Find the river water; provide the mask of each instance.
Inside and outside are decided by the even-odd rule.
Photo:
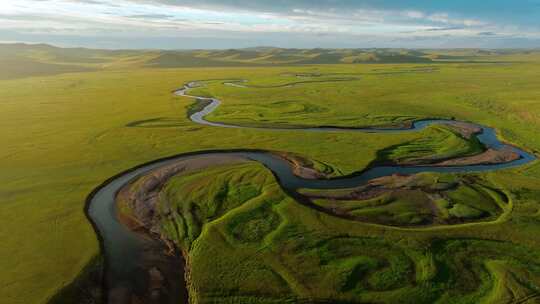
[[[195,158],[210,154],[217,155],[235,155],[262,163],[273,172],[282,187],[290,193],[299,188],[326,189],[349,188],[358,186],[373,178],[397,174],[411,174],[423,172],[457,173],[491,171],[520,166],[535,160],[534,156],[516,147],[510,147],[499,141],[494,130],[487,127],[479,126],[483,131],[477,137],[486,147],[496,149],[508,148],[519,154],[520,158],[514,161],[499,164],[439,167],[431,166],[383,166],[370,168],[358,175],[324,180],[308,180],[294,175],[289,163],[283,159],[263,151],[223,151],[181,155],[143,165],[114,177],[95,190],[89,198],[88,215],[99,235],[106,263],[105,272],[106,297],[108,303],[122,304],[149,303],[188,303],[188,296],[184,274],[184,261],[182,255],[177,252],[171,254],[162,241],[130,230],[119,221],[115,204],[115,197],[120,188],[135,178],[162,166],[181,160]],[[411,129],[365,129],[328,127],[324,128],[296,128],[292,130],[310,132],[369,132],[384,133],[407,132],[415,132],[435,124],[445,124],[454,121],[442,120],[424,120],[415,122]],[[185,94],[192,84],[176,92],[177,95],[191,97],[210,102],[205,108],[189,117],[196,123],[215,127],[236,128],[244,128],[241,126],[207,121],[204,117],[220,105],[220,100],[193,96]],[[291,130],[290,128],[257,128],[271,130]]]

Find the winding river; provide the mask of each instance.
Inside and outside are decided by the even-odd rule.
[[[135,178],[157,168],[182,160],[209,155],[232,155],[250,159],[262,163],[274,173],[283,188],[291,192],[299,188],[325,189],[348,188],[357,186],[371,179],[397,173],[404,174],[411,174],[423,172],[440,172],[453,173],[490,171],[520,166],[535,160],[534,156],[518,148],[507,145],[498,140],[494,129],[477,125],[483,131],[476,137],[487,147],[495,150],[510,149],[519,155],[519,159],[504,163],[484,165],[452,166],[385,166],[373,167],[356,175],[325,180],[305,179],[294,175],[290,165],[286,160],[264,151],[214,151],[184,154],[151,162],[121,173],[105,182],[90,194],[87,201],[87,213],[100,239],[102,251],[105,257],[105,275],[104,280],[107,303],[138,303],[142,297],[146,303],[189,303],[184,273],[184,261],[181,254],[169,250],[163,242],[130,230],[119,221],[115,204],[115,197],[120,188]],[[315,132],[375,132],[380,133],[415,132],[435,124],[445,124],[453,122],[448,120],[423,120],[414,122],[411,128],[404,129],[344,128],[340,127],[302,128],[280,128],[250,127],[207,121],[204,117],[221,105],[218,99],[187,95],[187,91],[193,87],[195,83],[189,83],[174,93],[179,96],[191,97],[207,104],[204,108],[190,116],[191,120],[196,123],[209,126],[227,128],[252,128],[272,130],[291,130]]]

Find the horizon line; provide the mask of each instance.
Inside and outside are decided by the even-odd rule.
[[[540,47],[499,47],[495,48],[483,47],[420,47],[416,48],[410,47],[313,47],[307,48],[289,47],[285,47],[266,45],[259,45],[237,48],[165,48],[115,48],[91,47],[80,45],[67,45],[45,42],[15,41],[0,41],[0,46],[13,45],[38,46],[38,45],[64,49],[80,49],[95,50],[118,51],[192,51],[213,50],[217,51],[222,50],[238,50],[261,49],[268,48],[266,49],[313,50],[321,49],[319,50],[397,50],[401,49],[406,50],[523,50],[540,51]]]

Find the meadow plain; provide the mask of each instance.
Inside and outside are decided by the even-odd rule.
[[[380,60],[348,60],[354,55],[359,58],[376,58],[373,52],[337,57],[326,54],[317,60],[312,53],[281,54],[276,66],[269,66],[271,55],[197,53],[202,67],[182,67],[178,62],[194,54],[163,54],[78,50],[74,52],[31,48],[8,58],[15,72],[2,74],[0,85],[0,123],[3,147],[0,151],[1,237],[4,243],[0,252],[0,292],[5,303],[73,302],[74,293],[88,300],[92,295],[70,291],[73,282],[99,255],[99,242],[83,211],[86,196],[100,183],[119,172],[151,160],[180,153],[216,149],[260,149],[294,153],[332,168],[333,175],[345,175],[360,171],[378,161],[414,159],[428,155],[451,157],[479,151],[475,140],[465,140],[450,129],[433,127],[416,133],[387,134],[338,132],[326,133],[248,129],[225,129],[193,124],[187,114],[194,100],[172,95],[174,90],[196,79],[206,84],[191,91],[195,94],[218,97],[224,103],[207,119],[250,126],[399,126],[424,118],[453,118],[494,127],[502,139],[538,155],[540,148],[540,54],[535,52],[490,53],[482,56],[465,49],[454,61],[437,61],[450,55],[432,51],[401,59],[402,63]],[[254,164],[213,169],[216,183],[250,178],[257,172],[259,188],[246,182],[245,192],[226,194],[231,200],[248,202],[232,212],[220,213],[219,219],[198,227],[200,233],[190,234],[189,243],[196,242],[191,252],[194,281],[208,289],[197,289],[199,302],[231,301],[250,303],[293,301],[298,298],[324,301],[329,299],[390,302],[408,297],[413,303],[429,303],[435,300],[445,303],[496,303],[514,300],[533,304],[539,291],[538,259],[540,244],[536,235],[540,228],[540,167],[536,162],[519,168],[452,178],[476,180],[505,194],[508,199],[502,211],[489,207],[501,203],[497,200],[487,203],[489,221],[466,223],[456,226],[401,228],[343,219],[306,208],[284,193],[266,169]],[[215,191],[186,197],[174,192],[174,188],[190,187],[190,183],[210,183],[202,172],[185,179],[180,178],[171,184],[170,195],[178,200],[215,201]],[[455,196],[468,204],[479,195],[462,188]],[[241,282],[232,279],[254,268],[258,270]],[[245,286],[245,295],[234,294],[235,286]],[[38,69],[22,68],[16,59]],[[290,56],[311,61],[287,61]],[[219,281],[211,273],[219,268]],[[223,260],[208,258],[221,253]],[[230,249],[231,242],[242,250]]]

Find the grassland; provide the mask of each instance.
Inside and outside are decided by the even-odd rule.
[[[494,222],[478,222],[453,226],[440,226],[436,229],[426,228],[388,227],[393,222],[379,216],[384,225],[373,225],[368,222],[378,219],[376,213],[357,222],[319,212],[299,203],[283,192],[269,171],[257,163],[249,162],[182,174],[172,177],[160,195],[160,209],[166,219],[163,223],[167,235],[188,252],[191,300],[195,303],[314,303],[397,303],[505,303],[515,301],[534,300],[540,289],[540,252],[525,239],[519,240],[496,227],[507,226],[508,218]],[[478,184],[472,186],[460,185],[447,194],[455,204],[447,209],[450,216],[463,218],[471,216],[470,209],[483,208],[485,213],[499,209],[510,210],[509,202],[499,201]],[[433,180],[447,184],[456,182],[457,177],[426,174],[415,182],[433,185]],[[401,199],[414,200],[418,195],[409,194]],[[416,209],[417,216],[422,216],[422,212]],[[413,203],[423,204],[421,198]]]
[[[328,78],[352,75],[358,80],[320,83],[306,83],[284,88],[237,88],[213,82],[200,89],[223,100],[222,106],[210,116],[210,120],[252,124],[367,126],[395,124],[428,117],[443,117],[476,122],[496,128],[503,139],[536,153],[540,152],[540,55],[516,52],[481,54],[467,51],[458,62],[359,64],[293,65],[282,60],[279,66],[269,67],[250,63],[241,67],[213,68],[214,59],[205,68],[175,68],[175,64],[164,62],[156,65],[148,62],[157,54],[122,52],[101,54],[103,62],[83,62],[85,58],[95,58],[95,52],[65,61],[65,55],[49,56],[51,51],[43,51],[31,60],[25,55],[20,61],[46,63],[54,66],[5,73],[0,82],[0,137],[4,143],[0,153],[1,238],[4,242],[0,249],[0,293],[4,303],[44,303],[71,281],[99,254],[96,237],[83,212],[85,196],[99,183],[120,171],[160,157],[191,151],[233,148],[254,148],[292,152],[334,167],[343,175],[363,169],[380,156],[377,151],[419,142],[428,137],[439,143],[448,139],[465,154],[472,151],[456,137],[439,136],[441,130],[430,129],[417,133],[390,134],[346,133],[303,133],[287,131],[212,128],[193,124],[186,115],[192,100],[172,96],[170,92],[188,81],[210,79],[247,79],[251,85],[269,86],[304,80],[296,76],[321,74]],[[276,199],[260,212],[274,212],[275,216],[262,216],[257,210],[243,217],[232,212],[204,227],[193,245],[193,268],[208,288],[195,291],[210,302],[233,294],[234,276],[249,268],[255,277],[245,277],[246,302],[276,302],[301,298],[350,300],[353,296],[369,303],[384,293],[385,299],[416,299],[416,303],[430,303],[434,296],[448,303],[506,302],[512,295],[525,299],[537,290],[540,217],[540,166],[536,163],[525,167],[480,175],[508,194],[513,207],[501,221],[464,224],[451,229],[405,230],[349,221],[320,213],[300,205],[284,195],[269,177],[265,181]],[[248,219],[264,220],[275,230],[261,238],[249,239],[260,232],[242,236],[238,227],[254,228]],[[412,158],[427,155],[414,149],[400,149],[391,157]],[[430,149],[447,156],[446,145],[434,143]],[[255,199],[238,208],[259,210]],[[207,269],[220,269],[223,276],[207,277]],[[217,254],[237,257],[233,260],[206,258]],[[128,126],[139,121],[149,121],[152,127]],[[277,298],[254,293],[262,287]],[[235,251],[229,244],[230,240],[240,247]],[[7,61],[15,66],[19,62],[10,57]],[[360,252],[358,248],[372,248],[367,252]]]
[[[193,242],[200,236],[203,226],[207,223],[218,219],[232,210],[248,201],[260,196],[262,192],[271,193],[276,189],[271,190],[263,189],[266,185],[268,179],[273,179],[270,173],[260,174],[260,168],[253,168],[253,164],[243,164],[241,165],[213,168],[178,178],[174,178],[168,182],[160,198],[160,205],[166,207],[159,212],[169,212],[172,208],[175,223],[168,224],[168,232],[170,237],[178,241],[183,248],[190,248]],[[240,229],[236,229],[237,234],[245,233]],[[253,229],[263,229],[264,225],[262,225]],[[248,237],[256,237],[256,235],[248,235]],[[178,226],[180,229],[171,229]]]
[[[432,161],[443,159],[449,159],[457,157],[477,154],[483,151],[483,147],[476,137],[472,137],[469,139],[465,138],[456,132],[443,126],[437,126],[429,129],[425,137],[396,146],[379,151],[378,162],[386,162],[398,164],[412,164],[421,162]]]

